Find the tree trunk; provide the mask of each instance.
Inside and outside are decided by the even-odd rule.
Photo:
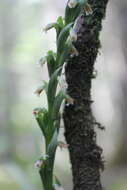
[[[78,19],[77,26],[78,38],[75,46],[79,53],[78,57],[70,57],[67,62],[65,70],[66,80],[68,84],[67,92],[74,100],[74,104],[72,105],[65,104],[65,107],[63,115],[65,128],[65,136],[66,140],[69,145],[70,158],[72,165],[72,172],[73,176],[74,190],[101,190],[102,188],[100,180],[100,169],[103,169],[102,150],[96,143],[96,135],[95,130],[96,122],[92,114],[91,107],[92,100],[91,99],[91,81],[94,76],[94,65],[100,45],[99,37],[99,33],[101,29],[101,24],[105,14],[105,11],[108,0],[89,0],[90,5],[92,6],[93,14],[87,17],[84,12]]]
[[[127,15],[127,2],[125,1],[121,2],[123,3],[118,4],[119,22],[119,23],[121,38],[122,52],[124,56],[124,63],[121,64],[125,64],[123,74],[119,80],[120,82],[120,86],[116,86],[116,88],[119,88],[120,93],[116,95],[119,96],[115,101],[114,99],[114,103],[115,110],[118,105],[118,108],[117,108],[120,112],[119,116],[120,118],[120,133],[118,139],[119,140],[117,149],[113,163],[114,165],[118,165],[122,166],[127,165],[127,146],[126,148],[127,140],[127,37],[126,39],[127,33],[127,19],[126,21]],[[122,92],[122,97],[121,95]],[[119,99],[120,101],[117,100]]]

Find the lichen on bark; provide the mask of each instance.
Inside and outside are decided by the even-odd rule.
[[[91,87],[92,79],[94,76],[94,66],[100,45],[99,34],[102,28],[102,20],[105,15],[106,7],[108,0],[89,0],[89,4],[92,6],[93,14],[88,16],[85,14],[85,10],[78,18],[76,27],[78,38],[74,45],[80,54],[76,57],[70,57],[68,58],[65,70],[66,79],[68,86],[67,92],[74,100],[74,105],[69,105],[65,103],[64,113],[63,114],[65,129],[65,136],[66,140],[69,145],[70,161],[71,159],[74,190],[102,190],[102,187],[100,179],[100,170],[104,168],[102,156],[102,149],[97,145],[96,140],[96,136],[95,127],[97,123],[94,118],[91,108],[91,102],[92,104],[91,95]]]

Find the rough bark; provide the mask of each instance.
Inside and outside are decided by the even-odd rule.
[[[101,190],[102,186],[100,180],[100,170],[103,169],[102,149],[97,145],[96,140],[96,134],[95,130],[96,122],[93,116],[91,108],[91,82],[94,75],[94,64],[97,56],[98,50],[100,47],[99,33],[102,27],[102,19],[104,18],[105,14],[106,7],[108,0],[89,0],[90,5],[92,5],[93,13],[91,16],[85,16],[85,12],[79,17],[77,25],[78,38],[75,46],[79,52],[79,56],[71,58],[72,57],[68,58],[67,64],[65,70],[66,80],[68,84],[67,92],[74,100],[74,105],[65,105],[64,113],[63,114],[65,129],[65,136],[66,140],[69,145],[70,158],[72,165],[72,170],[73,178],[74,190]]]

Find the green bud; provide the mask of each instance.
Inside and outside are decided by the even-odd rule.
[[[44,33],[45,32],[46,32],[51,29],[55,27],[56,23],[51,23],[47,25],[45,26],[47,27],[43,28]]]
[[[37,63],[38,65],[42,67],[47,61],[47,58],[45,57],[41,57]]]

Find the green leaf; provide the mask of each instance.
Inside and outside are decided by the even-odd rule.
[[[65,98],[65,95],[63,91],[61,90],[55,98],[54,104],[53,107],[53,116],[52,116],[54,120],[59,119],[57,118],[59,115],[59,111],[62,103]]]
[[[48,51],[46,58],[47,56],[47,64],[49,76],[51,77],[51,76],[55,70],[56,59],[56,55],[53,51],[49,50],[51,51]]]
[[[60,15],[57,20],[57,22],[62,29],[64,26],[64,21],[62,17]]]
[[[65,22],[67,24],[75,20],[74,19],[76,16],[75,16],[75,12],[78,12],[76,11],[77,7],[80,5],[77,5],[75,8],[70,8],[67,4],[66,9],[65,9]],[[74,16],[75,16],[75,17]]]
[[[57,79],[58,75],[60,75],[62,68],[63,67],[61,67],[57,69],[52,75],[49,81],[48,88],[48,101],[49,109],[51,109],[53,105],[54,99],[56,93],[57,83],[58,83]]]
[[[57,118],[54,122],[54,128],[56,128],[59,133],[60,125],[60,120],[61,118],[59,113],[57,117]]]
[[[55,98],[54,104],[53,107],[53,119],[55,120],[56,119],[57,121],[57,116],[59,120],[59,113],[60,107],[64,99],[68,100],[68,101],[72,102],[73,100],[67,93],[62,90],[61,90]]]
[[[48,160],[50,169],[53,171],[53,167],[55,158],[55,154],[58,143],[57,139],[58,137],[58,132],[56,128],[54,132],[54,133],[50,142],[47,148],[47,154],[49,155],[49,159]]]
[[[71,46],[67,44],[65,44],[63,51],[62,55],[61,53],[59,57],[58,64],[59,66],[63,66],[64,63],[69,55],[70,54]]]
[[[52,171],[50,171],[50,167],[47,162],[44,167],[40,169],[39,174],[40,172],[41,179],[43,183],[44,190],[49,189],[47,190],[52,190],[53,189],[52,186]]]
[[[53,174],[53,170],[55,155],[56,150],[58,142],[57,144],[57,138],[58,134],[56,129],[49,144],[48,145],[46,152],[48,156],[48,159],[45,160],[44,168],[43,166],[40,170],[40,174],[43,182],[44,188],[44,189],[48,189],[50,190],[52,186]]]
[[[61,31],[64,27],[65,26],[63,18],[60,16],[59,16],[57,20],[57,25],[58,23],[59,28],[57,28],[57,40],[58,38],[58,37]]]
[[[43,88],[45,91],[47,95],[48,87],[48,83],[47,82],[43,80]]]
[[[54,182],[53,180],[54,184],[57,184],[58,186],[62,186],[60,180],[58,179],[59,178],[54,175]]]
[[[34,109],[34,111],[35,117],[41,130],[42,131],[44,136],[46,137],[47,135],[47,129],[46,129],[48,125],[49,118],[48,117],[48,111],[44,108],[38,108]]]
[[[71,41],[67,40],[64,47],[63,52],[64,53],[60,54],[58,62],[58,66],[64,66],[62,65],[66,62],[66,58],[67,59],[69,55],[73,55],[78,56],[78,52],[77,49],[76,49]]]
[[[65,23],[67,24],[71,22],[75,21],[75,20],[79,15],[83,9],[85,5],[86,3],[87,5],[88,0],[79,0],[79,2],[75,8],[70,8],[67,4],[65,12]]]
[[[52,189],[53,179],[53,170],[55,155],[56,150],[58,142],[57,144],[57,141],[58,133],[56,129],[53,134],[49,144],[48,144],[46,149],[46,153],[48,156],[48,157],[45,161],[45,162],[44,166],[39,170],[41,171],[39,171],[43,182],[44,188],[44,189],[48,189],[50,190]]]
[[[58,142],[57,141],[58,134],[57,130],[55,130],[49,145],[48,144],[47,153],[49,155],[49,159],[52,159],[54,156],[57,146]]]
[[[73,22],[65,26],[61,32],[60,32],[57,43],[57,51],[59,55],[64,52],[62,51],[64,50],[66,41],[69,34],[69,31],[73,24]]]

